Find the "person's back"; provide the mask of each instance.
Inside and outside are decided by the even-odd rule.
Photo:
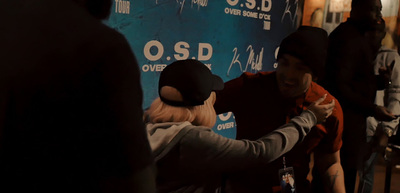
[[[369,47],[368,43],[363,35],[362,27],[357,25],[358,24],[350,19],[348,21],[339,25],[329,36],[329,40],[330,44],[328,50],[328,57],[326,67],[326,74],[321,84],[336,97],[337,97],[343,106],[343,110],[346,111],[351,103],[347,98],[350,98],[342,95],[358,93],[355,97],[363,99],[358,102],[360,103],[358,111],[363,113],[372,114],[374,110],[369,101],[373,100],[376,89],[375,77],[372,70],[373,66],[372,62],[374,58],[373,54]],[[341,88],[340,85],[349,84],[349,87]],[[341,90],[345,89],[349,89],[349,93]],[[339,63],[343,68],[336,68]],[[343,48],[347,48],[344,52]]]
[[[117,181],[131,176],[135,172],[151,164],[150,151],[142,121],[142,92],[140,86],[139,70],[129,46],[123,36],[104,25],[78,4],[70,0],[40,0],[34,1],[22,0],[0,2],[0,17],[4,18],[0,32],[0,56],[1,60],[0,71],[0,104],[0,134],[0,192],[9,191],[21,192],[24,190],[46,192],[76,192],[80,191],[93,192],[103,191],[112,186],[111,178]],[[124,191],[121,186],[120,191]]]

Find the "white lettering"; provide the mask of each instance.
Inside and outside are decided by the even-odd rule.
[[[227,2],[229,5],[234,6],[238,4],[239,0],[227,0]]]
[[[246,4],[245,2],[247,8],[250,9],[254,9],[256,7],[256,3],[255,0],[247,0]]]
[[[192,0],[192,6],[193,8],[193,4],[197,4],[198,5],[198,9],[201,7],[206,7],[208,4],[208,0]]]
[[[237,15],[241,15],[241,10],[232,8],[225,8],[225,12],[226,14]]]
[[[198,52],[198,60],[202,61],[209,60],[212,56],[213,51],[213,47],[208,43],[199,43]],[[203,55],[204,51],[205,48],[207,51],[207,55]]]
[[[175,59],[178,60],[183,60],[188,58],[189,56],[189,52],[188,48],[190,48],[189,44],[187,42],[179,41],[181,42],[177,42],[174,47],[175,52],[179,54],[174,54]],[[179,55],[181,54],[182,56]]]
[[[220,130],[218,131],[223,130],[233,128],[235,124],[235,122],[229,122],[224,124],[220,124],[217,126],[217,130]]]
[[[168,65],[164,64],[146,64],[142,66],[142,71],[144,72],[149,72],[147,71],[155,72],[153,71],[159,72],[163,71],[163,69]]]
[[[129,14],[130,12],[130,1],[122,0],[115,0],[115,13]]]
[[[143,51],[145,56],[148,60],[153,61],[159,60],[162,56],[164,52],[164,48],[162,44],[159,41],[155,40],[151,40],[153,41],[149,41],[145,46]],[[157,49],[157,53],[154,55],[151,54],[150,50],[154,45]]]
[[[163,71],[163,69],[167,66],[165,65],[156,65],[156,71]]]
[[[210,71],[211,69],[211,65],[213,64],[205,64],[209,69]]]
[[[269,21],[264,21],[263,29],[266,30],[270,30],[271,28],[271,22]]]
[[[276,61],[277,61],[277,57],[279,52],[279,48],[281,47],[278,46],[275,51],[274,55],[275,57],[275,61]],[[273,67],[276,68],[278,67],[278,63],[277,62],[274,63]]]
[[[293,26],[295,23],[296,18],[297,14],[298,4],[298,0],[295,0],[293,4],[289,4],[292,3],[288,0],[286,0],[286,5],[285,10],[281,19],[281,21],[282,23],[286,15],[287,16],[290,18],[290,19],[292,23]],[[291,11],[294,10],[294,12]]]
[[[143,72],[147,72],[149,70],[149,66],[146,64],[142,66],[142,70]]]
[[[253,70],[257,70],[258,71],[262,70],[262,66],[263,52],[264,48],[261,48],[260,54],[255,56],[257,57],[254,59],[255,54],[254,51],[254,50],[251,45],[249,45],[246,51],[249,51],[250,49],[250,52],[247,63],[246,68],[247,70],[247,65],[251,65],[251,69]]]
[[[150,67],[150,71],[154,72],[155,70],[156,65],[149,65]]]
[[[243,70],[242,64],[239,59],[240,54],[238,52],[236,47],[233,49],[234,55],[233,57],[230,65],[227,72],[227,76],[229,76],[229,73],[233,65],[237,64],[239,67],[241,72],[246,72],[249,66],[251,67],[251,70],[259,71],[262,70],[262,64],[263,54],[264,48],[262,47],[259,54],[255,54],[254,50],[252,46],[253,45],[249,45],[246,51],[250,53],[249,54],[245,68]]]
[[[229,76],[229,73],[233,65],[235,64],[239,65],[240,69],[240,71],[242,71],[243,73],[242,66],[242,65],[239,59],[240,54],[238,54],[237,47],[236,47],[233,49],[234,55],[233,57],[230,65],[227,72],[227,76]]]
[[[173,57],[177,60],[184,60],[189,58],[190,57],[194,59],[198,59],[200,61],[206,61],[211,59],[213,55],[213,48],[211,44],[207,43],[198,43],[198,52],[196,57],[196,55],[192,56],[190,56],[190,47],[189,43],[182,41],[178,41],[174,46],[174,51],[173,56],[166,56],[166,60],[169,61],[171,60],[171,57]],[[152,40],[148,42],[147,42],[144,47],[143,49],[143,53],[147,60],[151,61],[155,61],[159,60],[163,58],[164,52],[164,47],[162,43],[160,41],[156,40]]]
[[[258,17],[258,13],[257,12],[253,12],[244,10],[243,12],[243,16],[247,17],[256,18]]]
[[[232,112],[228,112],[228,113],[225,114],[227,115],[223,114],[219,114],[218,116],[221,121],[226,121],[232,116]]]
[[[262,13],[259,13],[259,17],[257,18],[267,20],[271,20],[270,16],[271,18],[271,15]]]
[[[261,11],[265,12],[269,12],[271,10],[272,4],[272,0],[262,0],[262,2]]]

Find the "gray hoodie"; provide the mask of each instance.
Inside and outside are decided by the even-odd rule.
[[[195,126],[188,122],[173,122],[165,123],[147,124],[148,135],[150,143],[155,159],[158,171],[157,178],[157,188],[160,193],[165,192],[176,192],[183,193],[196,192],[194,193],[216,192],[220,185],[222,173],[237,171],[254,167],[255,169],[274,160],[290,150],[294,145],[303,140],[305,136],[316,123],[316,116],[310,111],[306,110],[299,116],[295,117],[288,123],[255,141],[245,140],[236,140],[227,138],[213,132],[210,128],[199,126]]]

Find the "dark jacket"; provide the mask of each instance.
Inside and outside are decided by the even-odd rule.
[[[374,66],[373,62],[375,57],[374,53],[364,35],[366,27],[361,24],[359,24],[349,18],[347,22],[341,23],[329,36],[329,40],[328,57],[326,67],[326,74],[321,84],[338,99],[342,106],[344,113],[351,111],[364,116],[370,116],[374,114],[375,104],[374,106],[375,93],[377,89],[377,78],[374,73]]]
[[[350,18],[345,22],[340,24],[329,36],[329,44],[326,71],[326,75],[322,83],[328,91],[338,99],[342,106],[344,118],[343,143],[343,147],[341,153],[341,161],[344,168],[356,168],[360,163],[364,153],[366,142],[366,117],[375,115],[375,109],[376,105],[374,104],[376,91],[380,85],[380,81],[374,73],[374,66],[373,62],[376,54],[370,45],[371,44],[365,36],[368,26],[361,22],[355,21]]]

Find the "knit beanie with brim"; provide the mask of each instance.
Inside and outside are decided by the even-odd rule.
[[[277,59],[281,58],[283,54],[288,54],[298,58],[304,62],[311,70],[314,78],[321,77],[323,75],[325,63],[327,55],[328,39],[328,35],[326,31],[320,28],[308,26],[300,26],[297,30],[282,40],[279,50]]]

